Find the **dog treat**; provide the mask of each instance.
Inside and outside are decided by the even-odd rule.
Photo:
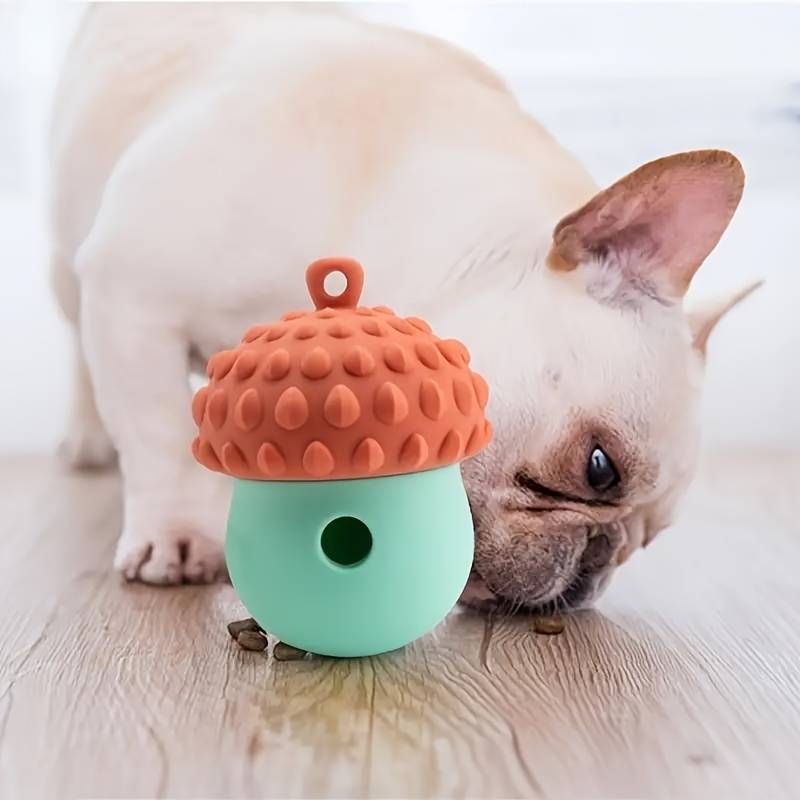
[[[237,636],[236,641],[242,649],[254,651],[262,651],[266,649],[268,645],[268,639],[261,631],[243,630]]]
[[[565,626],[564,618],[555,616],[550,617],[540,616],[533,617],[533,628],[535,633],[545,635],[558,635],[564,632]]]
[[[263,630],[253,618],[249,618],[230,622],[227,626],[227,630],[233,639],[237,640],[239,634],[244,631],[263,632]]]
[[[275,646],[273,653],[274,658],[279,661],[285,661],[302,660],[305,656],[307,651],[297,648],[283,642],[278,642]]]

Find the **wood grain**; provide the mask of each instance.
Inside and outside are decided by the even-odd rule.
[[[240,651],[229,638],[224,625],[243,614],[231,587],[160,589],[124,585],[109,569],[119,517],[119,482],[114,474],[74,475],[41,457],[5,459],[0,469],[0,798],[144,797],[792,797],[800,793],[796,762],[800,747],[800,536],[795,505],[800,478],[800,457],[741,454],[708,460],[677,525],[622,569],[599,611],[574,615],[561,637],[534,635],[529,617],[494,619],[457,611],[429,637],[392,654],[361,660],[312,659],[279,663],[266,654]]]

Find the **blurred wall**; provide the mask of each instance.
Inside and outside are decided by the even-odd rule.
[[[800,297],[800,272],[792,244],[800,208],[800,7],[780,4],[561,3],[557,4],[466,6],[429,4],[348,6],[363,16],[432,32],[470,49],[506,76],[523,104],[584,161],[600,183],[610,182],[644,161],[674,151],[702,147],[726,147],[740,155],[749,176],[745,197],[730,230],[698,275],[692,291],[695,296],[728,291],[758,276],[768,279],[764,287],[720,325],[710,346],[706,408],[706,447],[800,448],[800,325],[795,307]],[[5,391],[0,392],[0,451],[53,448],[63,423],[69,377],[67,332],[56,312],[47,289],[46,166],[43,157],[50,95],[64,46],[82,10],[79,5],[40,3],[0,6],[0,360]]]

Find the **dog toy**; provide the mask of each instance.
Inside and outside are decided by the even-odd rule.
[[[200,433],[193,443],[193,455],[204,466],[235,478],[225,548],[230,579],[245,606],[262,627],[293,646],[326,656],[366,656],[401,647],[435,626],[453,607],[467,580],[473,557],[474,531],[458,462],[480,451],[490,440],[492,427],[484,415],[488,397],[487,383],[468,367],[470,354],[460,341],[437,338],[423,319],[398,317],[389,307],[359,307],[364,272],[356,260],[333,258],[316,261],[307,268],[306,281],[315,309],[288,312],[278,322],[249,328],[238,347],[217,353],[208,362],[209,383],[194,395],[192,412]],[[324,287],[326,277],[339,271],[348,281],[342,294],[331,296]]]

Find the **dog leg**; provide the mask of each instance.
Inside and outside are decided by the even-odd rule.
[[[56,254],[52,257],[51,280],[54,293],[65,316],[73,328],[73,369],[72,392],[66,432],[64,438],[59,446],[59,455],[73,468],[93,468],[107,466],[113,462],[116,454],[113,444],[99,416],[95,402],[94,391],[82,347],[78,330],[79,307],[80,303],[77,277],[68,262]]]
[[[101,420],[96,406],[93,388],[77,331],[75,335],[72,395],[66,433],[58,449],[59,455],[70,466],[77,469],[104,468],[114,462],[116,455],[114,446]]]
[[[156,584],[195,583],[211,582],[224,571],[222,543],[227,508],[228,482],[221,476],[209,472],[194,462],[190,449],[195,432],[190,410],[191,394],[188,378],[189,346],[181,327],[173,321],[174,309],[158,307],[152,297],[137,297],[135,292],[89,274],[82,283],[81,325],[84,345],[94,381],[101,414],[117,445],[124,482],[124,523],[115,558],[115,566],[127,579]]]

